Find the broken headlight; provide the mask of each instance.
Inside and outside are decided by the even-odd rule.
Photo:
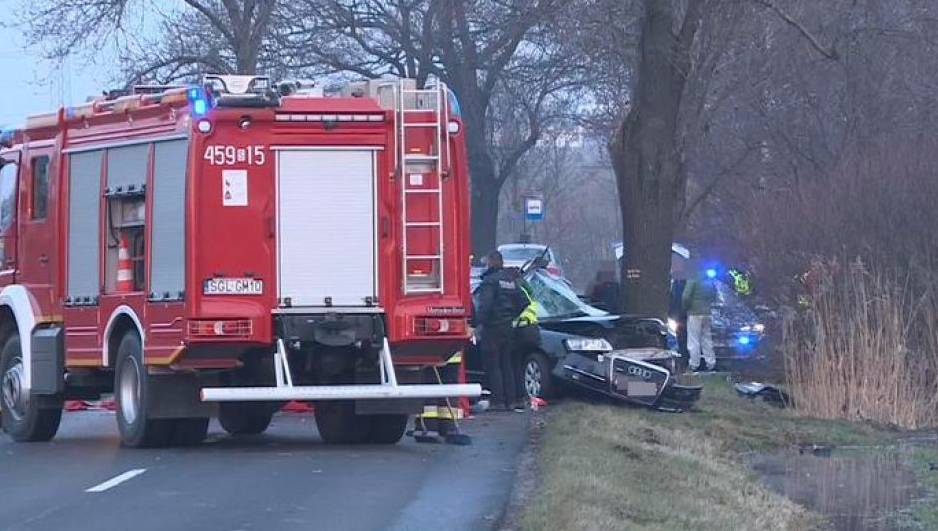
[[[613,350],[611,345],[606,339],[600,338],[572,338],[564,340],[564,343],[567,349],[571,351],[584,352],[608,352]]]

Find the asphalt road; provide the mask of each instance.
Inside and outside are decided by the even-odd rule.
[[[113,413],[93,411],[65,414],[58,436],[51,443],[17,444],[0,435],[0,530],[108,531],[187,530],[212,531],[258,530],[263,531],[298,530],[361,531],[382,530],[484,530],[493,528],[507,504],[518,455],[526,440],[526,415],[511,413],[487,414],[468,422],[466,432],[473,436],[473,446],[419,444],[408,438],[396,446],[337,447],[322,444],[311,415],[281,414],[265,435],[249,438],[230,438],[213,422],[208,441],[199,447],[183,449],[137,450],[120,448]]]

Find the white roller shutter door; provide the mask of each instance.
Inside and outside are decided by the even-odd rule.
[[[366,298],[374,297],[377,291],[375,169],[374,152],[369,150],[286,149],[278,151],[278,200],[279,296],[282,300],[289,299],[292,306],[323,307],[329,300],[334,307],[365,307]]]

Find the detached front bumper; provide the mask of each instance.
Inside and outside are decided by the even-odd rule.
[[[683,385],[675,382],[673,370],[666,350],[650,357],[646,349],[626,349],[592,357],[574,353],[567,356],[557,367],[555,374],[574,385],[595,391],[615,399],[664,411],[682,411],[691,407],[700,397],[702,387]],[[647,359],[635,359],[640,356]]]

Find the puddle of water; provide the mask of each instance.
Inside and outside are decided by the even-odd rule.
[[[909,525],[907,515],[913,502],[921,495],[914,474],[904,463],[901,449],[836,450],[830,457],[820,457],[808,452],[802,454],[797,451],[759,456],[752,465],[771,489],[827,518],[836,531],[899,531],[916,529]]]

